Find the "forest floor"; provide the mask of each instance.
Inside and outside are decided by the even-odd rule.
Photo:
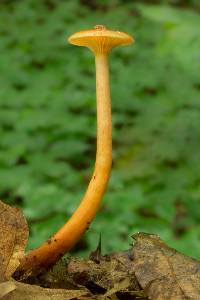
[[[0,201],[0,215],[1,213],[0,226],[2,229],[0,233],[0,251],[1,255],[0,266],[0,298],[5,300],[60,299],[70,300],[93,299],[117,300],[118,299],[144,299],[165,300],[200,299],[200,262],[192,258],[182,255],[172,248],[168,247],[157,235],[142,233],[138,233],[133,236],[134,244],[129,250],[102,256],[100,243],[95,251],[91,253],[89,259],[83,259],[72,257],[65,259],[61,259],[54,267],[34,277],[30,272],[18,275],[16,271],[20,260],[24,255],[24,251],[28,236],[28,228],[26,220],[20,211],[5,204]]]

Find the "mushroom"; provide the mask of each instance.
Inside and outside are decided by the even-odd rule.
[[[66,224],[57,231],[54,235],[38,248],[31,251],[25,256],[17,270],[17,274],[26,274],[37,275],[53,264],[76,244],[89,226],[98,211],[102,197],[104,193],[109,179],[112,162],[112,123],[111,118],[110,95],[109,80],[108,57],[111,49],[120,45],[126,45],[130,44],[134,41],[132,37],[125,33],[117,31],[112,31],[107,29],[102,25],[97,25],[91,30],[86,30],[78,32],[70,36],[68,40],[71,44],[88,47],[95,54],[96,74],[96,88],[97,110],[97,144],[96,159],[94,171],[86,192],[79,206]]]

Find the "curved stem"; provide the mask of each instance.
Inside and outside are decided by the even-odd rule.
[[[96,159],[94,171],[87,190],[79,206],[66,224],[48,240],[44,244],[28,253],[22,261],[16,272],[18,274],[31,273],[31,275],[36,275],[53,264],[76,244],[89,226],[99,208],[100,203],[108,182],[112,163],[112,128],[111,115],[110,98],[109,79],[108,60],[107,55],[99,54],[95,56],[96,70],[96,87],[97,109],[97,146]]]

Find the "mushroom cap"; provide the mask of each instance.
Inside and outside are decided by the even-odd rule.
[[[97,25],[91,30],[85,30],[75,33],[69,37],[68,41],[72,44],[79,46],[85,46],[91,49],[95,54],[102,53],[107,53],[114,47],[116,47],[120,45],[127,45],[133,43],[134,41],[133,37],[123,32],[118,31],[114,31],[106,29],[106,27],[102,25]]]

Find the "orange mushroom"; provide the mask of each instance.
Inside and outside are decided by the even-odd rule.
[[[78,208],[64,226],[60,229],[54,235],[38,248],[31,251],[25,256],[17,270],[17,275],[21,274],[36,275],[52,265],[76,244],[89,226],[99,208],[100,203],[108,182],[112,163],[112,126],[110,100],[109,75],[108,62],[108,55],[111,49],[117,46],[130,44],[134,41],[132,37],[125,33],[117,31],[107,30],[103,25],[97,25],[94,29],[81,31],[70,36],[68,40],[72,45],[85,46],[92,50],[95,56],[96,72],[96,87],[97,109],[97,144],[96,159],[94,171],[86,192]]]

